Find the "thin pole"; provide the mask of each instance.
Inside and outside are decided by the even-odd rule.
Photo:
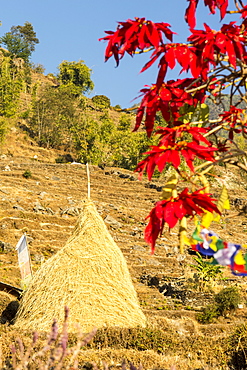
[[[88,199],[90,199],[90,176],[89,165],[90,164],[86,163],[87,175],[88,189]]]

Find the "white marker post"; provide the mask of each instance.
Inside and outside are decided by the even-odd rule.
[[[26,289],[30,282],[32,278],[32,273],[31,262],[28,247],[26,235],[24,233],[16,245],[16,249],[18,253],[18,260],[21,276],[21,285],[23,289]]]

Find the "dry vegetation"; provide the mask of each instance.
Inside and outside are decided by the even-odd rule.
[[[123,252],[142,308],[148,320],[148,325],[146,329],[100,328],[87,347],[83,348],[79,355],[79,368],[89,369],[89,363],[95,363],[101,369],[104,361],[112,368],[120,368],[123,360],[134,363],[137,367],[141,363],[144,369],[170,369],[173,364],[177,370],[198,369],[239,369],[246,368],[234,365],[234,359],[239,348],[238,339],[230,341],[231,336],[240,325],[245,323],[247,313],[246,300],[247,278],[233,277],[226,268],[223,273],[223,280],[203,284],[190,264],[194,262],[193,257],[187,250],[184,256],[178,254],[176,230],[165,234],[159,241],[155,254],[151,257],[149,248],[144,241],[142,235],[146,217],[154,201],[159,198],[162,181],[154,180],[151,187],[145,179],[141,182],[137,181],[136,175],[126,170],[107,167],[103,170],[96,166],[91,166],[91,198],[117,244]],[[81,164],[56,164],[55,160],[61,152],[38,148],[20,129],[13,129],[1,151],[0,174],[0,281],[20,287],[20,277],[15,246],[22,233],[26,233],[28,237],[33,270],[37,271],[45,260],[55,255],[65,244],[72,232],[79,214],[81,201],[87,194],[87,179],[85,166]],[[239,173],[220,167],[215,171],[226,180],[232,203],[231,209],[220,224],[215,224],[214,229],[224,239],[240,243],[246,243],[247,224],[246,219],[247,197],[246,179]],[[5,292],[0,292],[0,348],[3,354],[0,368],[8,368],[10,345],[17,337],[21,337],[26,347],[31,343],[31,331],[19,330],[10,323],[14,316],[18,303],[15,297]],[[219,317],[216,321],[209,324],[200,324],[196,319],[196,315],[200,309],[213,301],[213,294],[219,292],[224,286],[238,286],[243,299],[243,307],[225,317]],[[220,185],[215,179],[212,183],[212,191],[216,197],[220,190]],[[46,337],[46,333],[40,333],[41,337],[35,348],[42,348]],[[76,335],[69,335],[69,347],[76,343]],[[28,179],[22,176],[27,170],[30,175]],[[192,232],[193,226],[192,222],[189,227]]]

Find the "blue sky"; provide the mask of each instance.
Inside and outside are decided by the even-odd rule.
[[[134,104],[133,99],[138,96],[141,88],[146,84],[151,84],[155,82],[157,70],[156,65],[146,72],[139,74],[140,70],[148,58],[147,54],[132,58],[127,55],[120,63],[119,67],[115,69],[115,63],[112,57],[108,62],[104,64],[104,51],[106,44],[97,40],[105,35],[104,30],[115,30],[118,21],[123,21],[129,18],[140,17],[145,17],[155,22],[166,22],[171,24],[171,29],[179,34],[173,40],[177,42],[186,39],[189,33],[184,18],[184,12],[187,5],[187,0],[121,0],[40,0],[11,0],[2,2],[0,19],[2,23],[0,30],[0,36],[9,31],[11,26],[22,25],[27,21],[32,24],[40,42],[32,56],[32,63],[41,64],[45,67],[45,74],[58,72],[57,66],[64,60],[73,61],[84,60],[87,66],[93,70],[92,79],[96,87],[89,97],[100,94],[108,96],[113,106],[119,104],[124,108]],[[209,9],[200,5],[198,11],[198,28],[204,20],[212,27],[216,29],[220,27],[218,11],[215,16],[209,15]],[[177,70],[170,72],[168,79],[177,78]]]

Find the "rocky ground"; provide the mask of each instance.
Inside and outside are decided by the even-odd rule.
[[[155,254],[150,255],[150,248],[143,238],[143,231],[146,223],[145,219],[153,205],[159,198],[163,182],[156,180],[149,182],[145,180],[138,181],[137,175],[129,171],[117,168],[100,168],[96,166],[90,166],[91,182],[91,197],[115,240],[126,258],[142,308],[152,324],[157,326],[172,327],[172,333],[178,337],[188,337],[197,335],[207,340],[209,335],[223,337],[240,323],[245,322],[247,313],[245,302],[245,294],[247,287],[247,278],[234,277],[226,268],[224,272],[224,279],[218,284],[211,283],[211,289],[202,289],[194,270],[190,265],[194,260],[188,249],[183,256],[179,253],[176,229],[165,233],[158,242]],[[15,248],[17,242],[24,232],[28,236],[33,272],[37,270],[43,262],[59,250],[70,236],[79,213],[81,200],[87,196],[88,188],[86,166],[78,163],[58,164],[54,162],[59,153],[39,148],[28,140],[22,133],[14,130],[7,146],[3,147],[0,162],[0,281],[20,288],[20,275]],[[232,207],[220,224],[215,224],[214,229],[225,240],[246,244],[247,222],[246,218],[247,204],[247,191],[246,178],[238,173],[219,167],[217,172],[225,181],[230,193]],[[213,293],[228,285],[236,285],[240,287],[244,302],[243,307],[238,310],[234,316],[219,319],[217,323],[208,325],[201,325],[196,322],[195,317],[200,308],[211,302]],[[9,330],[8,324],[14,314],[16,307],[16,298],[3,290],[0,294],[0,305],[1,325],[5,332]],[[221,184],[215,179],[212,183],[212,191],[216,197],[219,193]],[[193,222],[188,229],[193,231]]]

